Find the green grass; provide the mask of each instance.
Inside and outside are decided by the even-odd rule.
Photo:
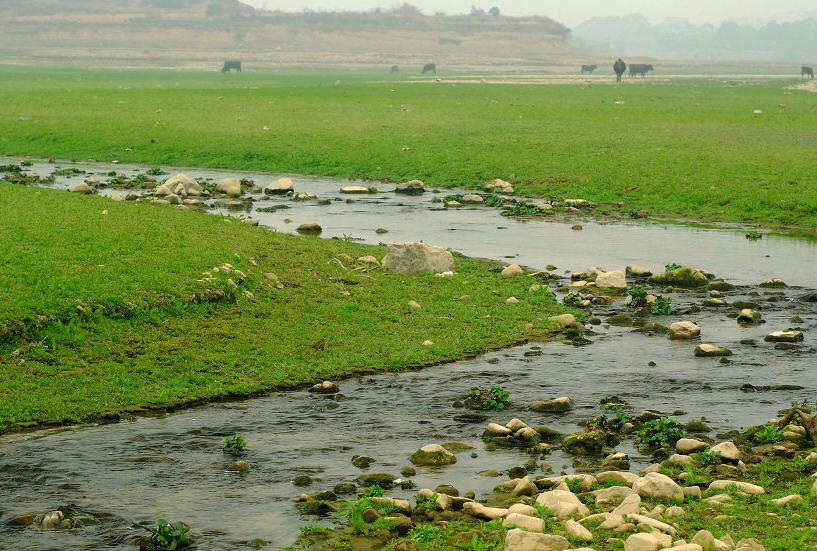
[[[114,160],[159,165],[214,167],[334,176],[399,182],[418,178],[433,186],[475,186],[497,177],[510,180],[520,193],[536,196],[585,198],[607,209],[646,210],[654,215],[810,227],[817,225],[817,191],[810,185],[812,146],[817,140],[817,95],[784,89],[793,82],[780,79],[758,84],[728,85],[716,81],[644,81],[594,86],[460,83],[455,85],[411,76],[411,83],[367,73],[247,73],[239,75],[165,71],[94,71],[5,68],[0,93],[6,116],[0,119],[0,154],[85,160]]]
[[[231,219],[158,206],[0,183],[0,238],[4,244],[0,265],[0,298],[4,305],[0,319],[0,432],[23,422],[56,423],[88,420],[142,408],[171,407],[224,396],[244,396],[274,388],[286,388],[358,372],[396,370],[450,360],[517,342],[552,329],[546,316],[567,310],[545,292],[529,294],[530,276],[502,277],[495,266],[459,257],[454,278],[346,269],[357,265],[353,259],[370,254],[383,258],[384,248],[332,240],[278,234]],[[211,270],[226,263],[245,272],[245,279]],[[285,286],[280,290],[264,274],[274,272]],[[221,301],[206,293],[207,289],[227,290]],[[232,295],[226,277],[235,277],[239,288]],[[199,282],[206,270],[214,276],[211,282]],[[521,302],[507,306],[505,299],[513,295]],[[421,303],[422,309],[408,307],[411,299]],[[321,339],[324,343],[320,351],[311,346]]]

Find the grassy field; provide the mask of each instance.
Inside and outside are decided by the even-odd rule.
[[[385,249],[342,241],[277,234],[227,218],[134,202],[114,202],[105,198],[0,183],[0,240],[4,244],[0,257],[0,417],[0,432],[34,422],[48,424],[88,420],[146,408],[169,407],[213,398],[248,395],[272,388],[286,388],[358,372],[395,370],[459,358],[543,334],[554,327],[546,316],[567,311],[547,292],[530,293],[531,276],[501,277],[496,266],[459,258],[455,277],[413,276],[366,269],[354,259],[368,254],[382,259]],[[517,305],[504,304],[511,295],[521,299]],[[407,305],[412,299],[422,306],[418,309]]]
[[[497,177],[511,181],[520,193],[536,197],[585,198],[602,205],[602,209],[645,210],[653,215],[774,225],[817,226],[817,190],[811,185],[813,144],[817,141],[817,95],[785,88],[795,80],[753,78],[752,83],[714,78],[633,79],[617,85],[606,80],[587,88],[581,83],[556,85],[480,83],[477,78],[439,81],[415,76],[356,73],[255,73],[231,74],[161,71],[88,71],[5,68],[0,93],[6,115],[0,121],[0,154],[184,166],[214,167],[322,175],[398,182],[418,178],[430,185],[472,187]]]

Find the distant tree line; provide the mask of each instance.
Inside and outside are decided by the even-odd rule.
[[[659,57],[677,59],[722,60],[742,60],[796,62],[814,60],[817,56],[817,19],[809,18],[783,23],[771,22],[758,26],[726,21],[718,25],[707,24],[696,25],[685,19],[669,19],[659,24],[650,24],[643,16],[637,14],[620,17],[594,18],[584,22],[571,31],[575,45],[614,52],[618,55]]]

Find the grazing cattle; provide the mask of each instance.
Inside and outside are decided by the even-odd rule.
[[[598,66],[594,64],[590,65],[582,65],[581,68],[581,74],[585,74],[586,73],[591,74],[596,70]]]
[[[626,64],[623,60],[619,58],[614,64],[613,68],[616,75],[616,81],[620,83],[622,74],[626,71]]]
[[[390,68],[389,73],[392,74],[399,73],[399,69],[400,70],[398,65],[394,65]]]
[[[223,66],[221,70],[222,73],[228,72],[234,70],[238,72],[242,72],[241,61],[235,60],[226,61]]]
[[[809,76],[808,77],[813,79],[814,77],[814,72],[812,67],[807,66],[803,66],[802,68],[801,66],[801,78],[805,76]]]
[[[652,64],[630,64],[629,69],[629,76],[633,77],[640,74],[643,79],[648,71],[654,71]]]
[[[436,65],[433,63],[429,63],[423,66],[421,74],[425,75],[430,73],[436,75]]]

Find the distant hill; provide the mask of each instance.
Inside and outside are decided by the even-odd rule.
[[[386,68],[396,64],[414,71],[427,62],[435,62],[442,71],[483,71],[546,70],[547,66],[580,59],[582,54],[566,43],[570,30],[546,17],[513,18],[481,12],[474,15],[426,16],[407,4],[394,10],[362,13],[342,12],[313,12],[291,13],[257,10],[237,0],[1,0],[0,15],[0,62],[25,65],[70,65],[94,67],[172,67],[219,69],[224,59],[242,59],[246,71],[298,67]]]

